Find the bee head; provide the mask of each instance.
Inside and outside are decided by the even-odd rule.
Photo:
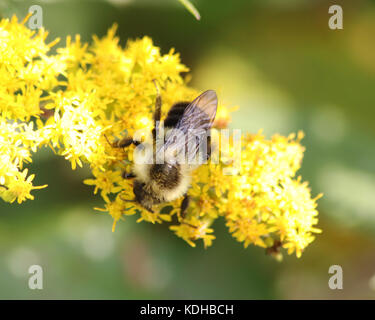
[[[161,187],[166,188],[171,188],[175,187],[178,183],[180,179],[180,169],[179,164],[175,163],[166,163],[168,162],[161,164],[153,164],[150,170],[150,175],[152,179],[158,183]]]

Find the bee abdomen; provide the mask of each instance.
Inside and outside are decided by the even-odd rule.
[[[175,104],[174,104],[169,111],[166,118],[164,122],[164,126],[172,128],[176,126],[178,122],[181,118],[186,108],[189,104],[189,102],[180,102]]]

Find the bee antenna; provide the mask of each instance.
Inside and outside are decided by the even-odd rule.
[[[106,135],[107,134],[103,134],[109,145],[112,146],[112,143],[111,143]]]
[[[160,94],[160,92],[159,87],[157,83],[156,79],[154,79],[152,80],[155,86],[157,93],[158,97]]]
[[[157,94],[155,104],[155,108],[153,117],[154,123],[154,128],[156,129],[161,118],[161,113],[162,101],[158,84],[157,83],[156,79],[153,79],[154,84],[156,88]]]

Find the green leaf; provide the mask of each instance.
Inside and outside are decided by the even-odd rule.
[[[188,11],[198,20],[200,20],[201,17],[198,11],[192,3],[188,0],[177,0],[182,4],[183,4]]]

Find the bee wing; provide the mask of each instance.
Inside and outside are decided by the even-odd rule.
[[[216,92],[212,90],[207,90],[199,96],[187,106],[181,118],[178,122],[175,128],[174,128],[168,132],[164,145],[157,151],[164,152],[171,149],[176,150],[175,154],[179,154],[182,152],[189,159],[193,159],[196,155],[201,145],[206,139],[210,128],[211,128],[216,115],[217,105],[218,102]]]
[[[181,118],[175,127],[185,133],[189,130],[209,130],[211,127],[216,115],[217,106],[217,102],[218,104],[216,92],[212,90],[208,90],[200,95],[192,102],[187,106]]]

